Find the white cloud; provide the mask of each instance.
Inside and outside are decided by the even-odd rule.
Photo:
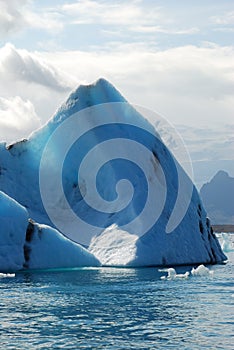
[[[60,105],[75,86],[81,81],[92,82],[101,76],[111,81],[130,102],[150,108],[167,118],[173,124],[186,124],[186,130],[181,133],[196,164],[196,169],[201,169],[197,176],[197,183],[201,184],[207,176],[212,176],[214,171],[227,165],[226,171],[231,169],[233,140],[231,136],[231,125],[225,128],[221,126],[228,123],[233,125],[234,105],[233,93],[234,89],[234,47],[220,47],[210,43],[200,47],[190,45],[161,51],[153,49],[149,50],[148,43],[132,44],[118,44],[114,42],[101,51],[74,51],[42,52],[33,53],[25,50],[19,50],[9,45],[0,51],[0,94],[2,98],[0,104],[0,139],[4,139],[10,142],[23,137],[27,137],[29,133],[39,126],[38,116],[43,124]],[[208,160],[210,171],[208,175],[207,168]]]
[[[26,24],[26,21],[24,15],[24,10],[26,6],[29,1],[25,0],[9,0],[11,1],[4,0],[0,0],[0,35],[3,36],[19,30]]]
[[[27,23],[29,27],[47,31],[51,34],[58,34],[64,29],[63,16],[58,12],[56,7],[52,8],[46,7],[41,8],[37,9],[37,12],[33,11],[29,9],[25,12],[25,16]]]
[[[41,124],[39,119],[34,109],[33,104],[29,100],[25,101],[20,97],[16,96],[17,97],[7,99],[3,98],[0,98],[0,128],[1,132],[0,137],[0,141],[5,141],[9,143],[13,142],[20,139],[25,138],[34,130],[38,128]]]
[[[162,98],[185,99],[191,98],[195,101],[199,98],[208,102],[211,101],[215,104],[232,97],[234,89],[234,48],[229,47],[209,46],[203,47],[189,46],[179,47],[161,51],[153,50],[150,51],[147,46],[141,45],[116,44],[116,42],[108,45],[107,51],[97,52],[68,51],[63,53],[44,53],[43,56],[50,62],[68,73],[78,77],[82,80],[91,81],[103,76],[110,80],[125,93],[131,97],[132,102],[139,102],[146,105],[147,95],[151,95],[151,103]]]
[[[58,107],[64,100],[74,86],[78,85],[78,82],[74,78],[69,76],[51,63],[50,63],[38,53],[33,53],[26,50],[20,50],[11,45],[8,44],[0,49],[0,96],[7,99],[11,98],[15,96],[19,96],[24,100],[30,100],[34,107],[37,114],[43,123],[49,119]]]
[[[32,6],[33,2],[30,0],[0,0],[0,36],[5,37],[12,34],[25,28],[35,28],[47,31],[51,33],[56,33],[62,30],[63,28],[62,16],[56,10],[56,8],[52,8],[44,7],[40,9],[40,6],[35,12]]]
[[[190,124],[215,122],[225,120],[227,124],[233,119],[234,103],[233,93],[234,89],[234,49],[230,47],[221,47],[209,44],[203,47],[187,46],[163,50],[149,50],[148,44],[119,44],[119,47],[115,42],[102,51],[97,52],[67,51],[49,53],[45,52],[32,53],[25,50],[17,50],[12,46],[6,45],[0,52],[0,94],[5,97],[19,94],[24,99],[29,99],[34,103],[37,113],[44,115],[43,121],[46,117],[45,110],[52,112],[74,87],[81,81],[91,82],[102,76],[109,80],[133,103],[141,104],[154,109],[168,117],[171,122],[184,123],[187,119]]]
[[[15,44],[19,38],[21,45],[40,48],[39,52],[20,50],[11,45],[7,45],[0,50],[0,94],[1,98],[0,115],[0,139],[11,134],[11,140],[24,137],[38,125],[37,121],[38,115],[42,123],[46,122],[65,99],[72,89],[76,87],[80,81],[92,82],[101,76],[111,81],[130,102],[145,106],[159,112],[174,124],[181,123],[195,127],[199,125],[199,131],[194,129],[186,135],[194,159],[200,163],[216,158],[230,160],[225,157],[225,149],[231,154],[231,141],[227,129],[220,127],[220,136],[211,128],[226,123],[233,124],[234,106],[234,46],[226,47],[201,42],[201,40],[215,41],[224,44],[223,35],[216,32],[226,32],[226,43],[231,42],[231,36],[234,11],[226,11],[231,8],[230,4],[224,5],[217,1],[211,6],[206,4],[199,6],[192,4],[168,4],[154,1],[142,0],[123,1],[93,0],[42,2],[31,0],[0,0],[0,37],[4,39],[11,37]],[[212,136],[208,139],[208,134],[203,127],[208,127]],[[77,51],[80,46],[83,51]],[[68,51],[71,47],[76,49]]]
[[[4,55],[0,54],[0,59],[4,64],[0,65],[1,75],[4,79],[0,79],[0,93],[5,99],[18,94],[24,100],[30,100],[33,104],[37,113],[44,123],[55,110],[65,100],[71,89],[76,87],[80,81],[91,82],[102,76],[112,82],[129,101],[136,104],[145,106],[156,111],[167,118],[173,124],[183,123],[192,126],[209,126],[220,125],[224,123],[233,123],[234,105],[233,93],[234,89],[234,49],[230,47],[221,47],[210,44],[203,47],[189,46],[179,47],[161,51],[151,50],[143,43],[137,45],[121,44],[112,43],[105,50],[97,52],[75,51],[41,52],[34,53],[10,48],[10,59],[4,60]],[[219,149],[219,144],[211,142],[215,149]],[[28,71],[23,74],[22,67]],[[68,80],[71,75],[74,79]]]
[[[228,11],[230,12],[226,12],[224,15],[212,16],[210,20],[210,21],[216,25],[213,29],[214,32],[219,32],[230,33],[234,32],[234,11]]]
[[[159,33],[176,35],[193,34],[195,34],[199,32],[199,29],[195,27],[184,29],[177,29],[165,28],[161,26],[147,25],[137,25],[129,28],[129,30],[136,32],[143,33],[141,34],[155,33]]]
[[[114,27],[117,32],[128,31],[133,32],[144,34],[152,33],[179,34],[193,34],[199,32],[198,28],[176,28],[175,21],[169,18],[169,14],[165,15],[162,8],[152,3],[148,7],[147,2],[138,1],[134,0],[130,2],[123,1],[117,2],[104,1],[86,0],[82,0],[76,2],[65,4],[61,7],[62,12],[69,16],[73,24],[96,24],[107,26],[111,26],[111,31],[114,32]]]
[[[121,25],[125,25],[134,24],[145,22],[150,19],[151,23],[154,15],[154,22],[159,16],[158,7],[156,12],[155,7],[152,12],[142,11],[142,9],[139,5],[139,1],[133,1],[130,3],[123,2],[115,3],[109,1],[101,2],[100,1],[84,0],[78,1],[80,2],[69,3],[62,6],[62,10],[68,15],[74,18],[73,23],[80,24],[100,23],[104,24]]]
[[[7,44],[2,48],[0,50],[0,72],[3,80],[23,81],[32,84],[32,83],[41,85],[42,86],[59,91],[65,91],[69,90],[71,86],[67,78],[55,68],[36,56],[36,55],[25,50],[17,50],[13,45]]]
[[[226,12],[224,15],[218,16],[212,16],[211,19],[212,22],[220,25],[234,25],[234,11],[228,11],[230,12]]]
[[[230,33],[234,32],[234,27],[219,27],[212,29],[216,32],[223,32]]]
[[[217,127],[210,125],[205,128],[198,125],[195,128],[187,125],[177,125],[177,130],[181,135],[189,153],[193,163],[194,175],[195,182],[199,188],[206,182],[210,180],[220,169],[224,170],[228,172],[230,176],[234,176],[234,155],[233,151],[234,147],[234,124],[220,125]]]
[[[176,129],[180,132],[191,155],[191,158],[195,161],[228,160],[234,161],[234,154],[232,150],[234,149],[234,124],[224,124],[218,128],[211,125],[207,128],[196,126],[198,127],[190,127],[187,125],[178,125]]]

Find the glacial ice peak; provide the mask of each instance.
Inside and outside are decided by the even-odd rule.
[[[106,103],[117,102],[127,102],[126,100],[114,86],[104,78],[99,78],[96,82],[86,85],[81,85],[73,92],[70,95],[64,104],[59,108],[57,112],[52,119],[52,122],[55,123],[61,122],[72,114],[86,108],[100,104]]]

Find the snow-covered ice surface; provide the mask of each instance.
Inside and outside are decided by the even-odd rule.
[[[53,221],[49,218],[42,202],[39,183],[39,175],[40,163],[45,146],[53,133],[61,124],[75,113],[88,107],[105,103],[127,102],[112,85],[101,78],[95,84],[87,86],[81,86],[73,93],[50,121],[44,127],[32,134],[29,140],[23,140],[7,147],[4,143],[0,144],[0,189],[20,204],[15,206],[16,213],[22,211],[22,217],[14,213],[14,205],[10,207],[9,212],[5,209],[5,214],[13,218],[14,223],[10,223],[5,234],[8,219],[4,219],[0,231],[0,257],[8,254],[18,255],[6,258],[15,262],[8,265],[17,268],[21,266],[28,268],[85,265],[97,265],[99,261],[94,258],[93,253],[104,265],[119,266],[144,266],[161,265],[165,266],[185,264],[216,263],[226,260],[219,243],[212,231],[197,191],[195,187],[192,188],[192,197],[187,211],[183,219],[175,229],[170,234],[166,233],[166,227],[176,201],[178,189],[177,171],[174,160],[167,148],[160,140],[150,137],[145,133],[138,134],[133,127],[126,128],[118,127],[114,130],[107,127],[103,130],[98,128],[80,142],[75,142],[63,165],[63,185],[67,200],[73,211],[84,220],[101,227],[97,232],[97,236],[92,238],[90,246],[90,254],[82,248],[62,237],[58,231],[54,231],[55,226]],[[96,143],[100,143],[114,137],[120,137],[135,140],[140,137],[141,141],[150,151],[147,157],[143,160],[149,182],[153,183],[159,196],[162,191],[164,178],[160,172],[160,167],[163,169],[167,188],[164,207],[158,221],[141,237],[136,237],[136,232],[147,223],[147,217],[131,230],[122,229],[125,222],[131,220],[139,214],[142,204],[147,194],[146,182],[141,172],[136,169],[131,162],[110,162],[99,172],[97,180],[98,191],[109,201],[113,200],[116,195],[116,183],[124,177],[131,181],[135,195],[125,211],[118,212],[111,215],[100,213],[87,206],[82,196],[86,191],[86,181],[92,173],[92,167],[84,170],[83,176],[79,183],[77,177],[77,163]],[[64,137],[53,151],[53,157],[48,158],[48,179],[54,177],[53,171],[60,159]],[[24,242],[28,216],[43,226],[34,225],[35,235],[30,244]],[[63,197],[49,200],[58,213],[59,220],[66,223],[66,217],[59,215],[64,205]],[[128,116],[129,120],[145,126],[152,128],[137,112],[133,111]],[[11,224],[14,228],[12,244],[15,248],[15,254],[5,248],[6,242],[3,237],[7,237],[7,245],[11,243]],[[159,198],[149,210],[160,210],[156,207],[163,201]],[[90,234],[82,231],[80,226],[75,227],[80,236]],[[188,194],[184,191],[181,205],[188,200]],[[1,264],[0,269],[4,270],[4,258],[0,258]],[[183,174],[184,180],[190,182],[187,176],[180,170]],[[115,117],[110,109],[110,120]],[[134,158],[140,158],[138,152]],[[67,226],[72,223],[67,222]]]
[[[137,247],[136,246],[136,242],[139,236],[134,235],[122,230],[115,224],[113,225],[104,230],[104,231],[99,237],[92,239],[89,249],[104,265],[123,266],[127,265],[136,254]]]

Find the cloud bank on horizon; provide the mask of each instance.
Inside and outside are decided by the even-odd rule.
[[[234,18],[234,7],[232,2],[226,0],[222,1],[199,0],[193,3],[183,0],[179,2],[156,0],[138,0],[124,1],[90,0],[70,1],[60,0],[56,2],[43,0],[39,2],[26,0],[0,0],[0,139],[9,142],[25,137],[32,131],[48,120],[73,89],[81,83],[91,82],[102,76],[111,81],[130,102],[148,107],[158,112],[179,128],[191,153],[192,159],[198,163],[204,164],[204,151],[209,161],[226,161],[229,172],[234,172],[232,153],[233,145],[233,136],[230,132],[233,127],[234,101],[234,48],[233,44]]]

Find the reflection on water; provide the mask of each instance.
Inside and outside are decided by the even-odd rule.
[[[204,277],[191,277],[186,280],[163,281],[159,279],[162,274],[155,268],[127,269],[108,268],[76,269],[65,271],[18,273],[14,279],[0,279],[1,304],[0,313],[1,320],[0,339],[2,349],[38,349],[60,348],[75,349],[214,349],[232,349],[232,312],[231,305],[233,301],[232,280],[233,262],[227,265],[213,266],[214,276]],[[187,271],[188,267],[176,269],[181,273]],[[234,262],[234,253],[230,253]]]

